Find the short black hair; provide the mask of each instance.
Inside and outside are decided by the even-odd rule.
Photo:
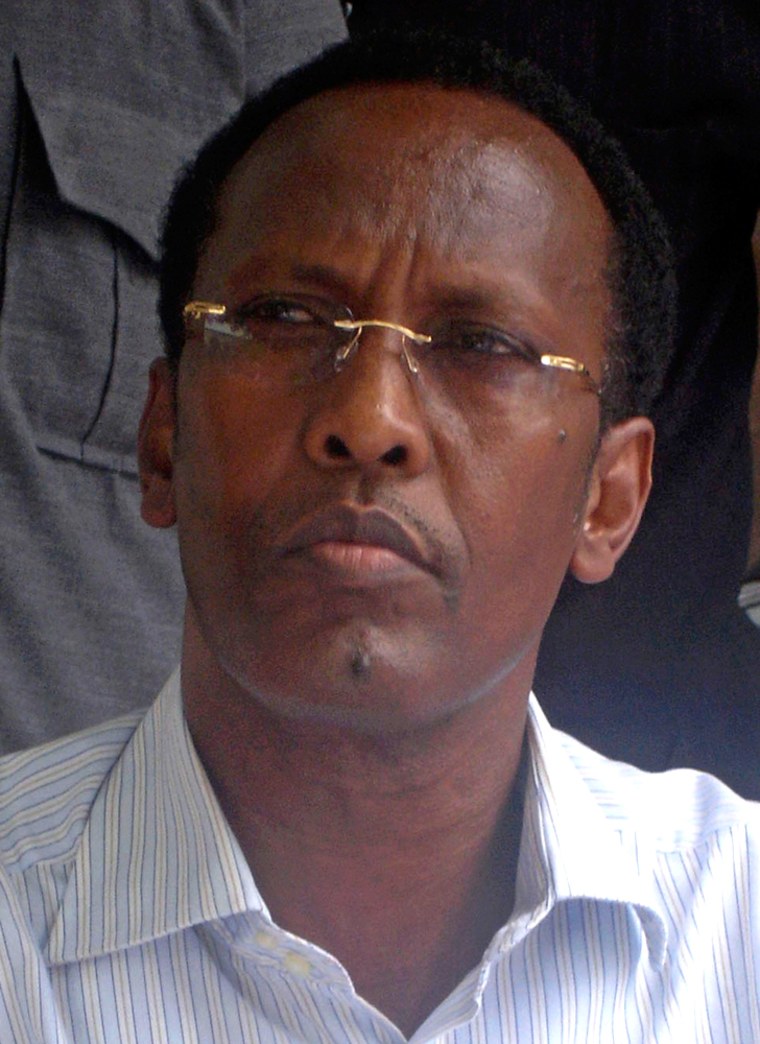
[[[514,61],[487,42],[451,36],[432,31],[406,29],[400,33],[384,31],[337,45],[310,63],[284,77],[266,92],[248,101],[230,123],[212,138],[182,175],[170,201],[162,241],[159,308],[169,362],[177,367],[184,342],[183,308],[191,296],[200,254],[215,226],[218,196],[228,175],[264,130],[282,114],[309,98],[332,89],[367,83],[432,83],[444,89],[463,89],[498,96],[547,125],[576,155],[599,194],[612,222],[613,232],[606,274],[612,305],[608,322],[606,370],[602,391],[603,427],[629,416],[648,412],[661,387],[673,349],[676,307],[672,252],[663,222],[621,148],[596,119],[540,69],[525,59]]]

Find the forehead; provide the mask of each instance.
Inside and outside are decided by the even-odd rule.
[[[606,262],[610,227],[604,206],[580,163],[567,146],[541,122],[502,98],[462,89],[450,90],[427,84],[369,84],[329,91],[301,103],[272,123],[232,171],[220,193],[217,224],[201,262],[198,279],[233,287],[250,251],[260,246],[273,253],[310,251],[350,253],[352,270],[361,269],[365,253],[367,266],[378,269],[378,255],[391,249],[427,259],[430,279],[444,270],[477,280],[505,273],[505,284],[529,268],[547,289],[573,293],[599,286]]]

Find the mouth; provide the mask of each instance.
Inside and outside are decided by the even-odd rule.
[[[419,536],[385,510],[375,507],[368,508],[344,504],[338,504],[308,517],[293,530],[284,543],[284,556],[306,560],[327,574],[331,574],[345,582],[361,584],[387,581],[422,572],[434,573],[434,565]]]

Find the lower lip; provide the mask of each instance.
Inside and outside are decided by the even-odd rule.
[[[308,557],[326,570],[347,581],[364,582],[381,581],[419,572],[418,568],[411,562],[390,549],[375,545],[334,541],[324,541],[311,546],[305,550]]]

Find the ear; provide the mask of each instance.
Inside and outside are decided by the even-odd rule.
[[[138,431],[138,460],[141,494],[141,514],[144,521],[157,528],[166,528],[172,526],[176,520],[173,491],[173,450],[176,421],[174,379],[166,360],[160,357],[151,364],[149,376],[149,388]]]
[[[570,564],[570,571],[579,581],[595,584],[608,578],[636,532],[651,486],[651,467],[654,442],[654,427],[646,417],[633,417],[611,427],[602,438],[593,467],[581,527]]]

